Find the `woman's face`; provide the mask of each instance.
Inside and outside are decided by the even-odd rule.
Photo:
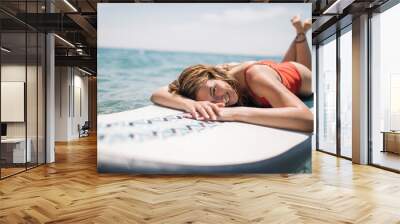
[[[217,80],[213,79],[214,80],[207,80],[199,89],[196,95],[196,100],[201,101],[209,101],[215,103],[225,103],[225,106],[230,106],[236,104],[238,100],[238,96],[233,88],[226,82],[221,80]]]

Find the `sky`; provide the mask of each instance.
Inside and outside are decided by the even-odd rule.
[[[229,54],[275,56],[284,54],[295,36],[295,31],[291,24],[290,19],[295,15],[300,15],[302,19],[311,18],[311,4],[299,3],[295,4],[291,3],[282,4],[270,3],[181,3],[137,3],[133,4],[98,3],[98,48],[133,48],[159,50],[218,53]],[[310,44],[311,35],[309,31],[307,35]]]

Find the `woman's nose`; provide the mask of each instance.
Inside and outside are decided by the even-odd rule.
[[[217,96],[219,97],[215,96],[215,98],[214,102],[217,103],[223,102],[223,97],[221,96]]]
[[[217,103],[224,102],[224,100],[223,95],[219,96],[215,95],[214,100],[215,98],[214,102]]]

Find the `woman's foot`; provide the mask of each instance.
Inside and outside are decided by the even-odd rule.
[[[311,19],[305,20],[302,22],[300,17],[298,16],[294,16],[291,20],[292,24],[296,30],[297,35],[298,34],[302,33],[306,33],[311,27],[312,26],[312,22]]]
[[[308,20],[304,20],[303,25],[303,29],[305,34],[311,27],[312,25],[312,23],[311,19],[306,19]]]
[[[304,28],[302,22],[299,16],[295,15],[297,16],[294,16],[291,20],[292,24],[296,30],[296,32],[297,34],[306,32],[304,30]]]

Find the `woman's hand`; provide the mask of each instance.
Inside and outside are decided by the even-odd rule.
[[[216,118],[211,120],[226,121],[236,121],[242,109],[240,108],[242,107],[219,107],[218,110],[218,114]],[[196,118],[191,114],[189,113],[184,115],[185,117],[200,120],[210,120],[201,115]]]
[[[207,101],[196,101],[190,100],[186,102],[185,107],[185,111],[189,113],[186,117],[192,118],[200,120],[217,120],[220,115],[220,109],[224,107],[224,103],[214,103]]]

